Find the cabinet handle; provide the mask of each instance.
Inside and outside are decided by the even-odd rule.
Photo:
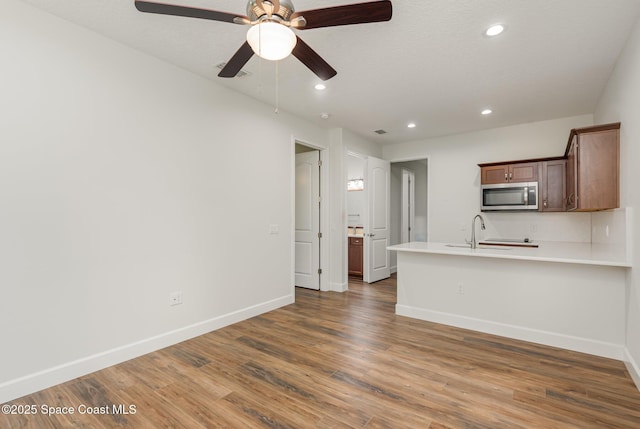
[[[546,209],[548,205],[546,198],[543,202],[543,205]]]
[[[512,179],[512,174],[510,171],[509,176],[509,181],[513,180]]]
[[[505,172],[505,181],[508,181],[508,173]]]

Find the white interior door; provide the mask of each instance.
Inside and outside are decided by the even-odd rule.
[[[365,222],[364,257],[364,270],[363,281],[370,283],[390,277],[389,253],[386,248],[389,244],[390,232],[390,162],[368,156],[365,181],[365,188],[367,196],[367,205],[368,215]]]
[[[296,154],[295,179],[295,285],[302,287],[320,290],[320,245],[319,241],[320,223],[320,188],[319,151],[313,151]]]
[[[403,169],[402,172],[402,188],[401,203],[402,207],[401,222],[401,243],[405,243],[415,241],[415,175],[412,171]]]

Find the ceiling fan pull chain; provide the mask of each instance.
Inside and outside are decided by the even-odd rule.
[[[263,58],[262,53],[262,26],[260,25],[258,25],[258,51],[259,49],[258,56],[261,58]]]
[[[275,86],[276,92],[275,97],[276,101],[275,112],[277,115],[279,112],[279,61],[275,61],[276,72],[275,81],[276,79]]]

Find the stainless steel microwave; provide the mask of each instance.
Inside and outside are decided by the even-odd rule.
[[[486,184],[481,186],[482,194],[481,211],[503,211],[526,210],[538,210],[538,182],[523,182],[519,183]]]

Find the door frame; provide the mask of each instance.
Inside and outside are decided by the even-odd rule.
[[[328,152],[327,148],[322,147],[299,138],[292,136],[290,146],[290,214],[291,218],[290,229],[290,285],[292,296],[295,296],[295,203],[296,157],[295,148],[296,144],[308,147],[319,151],[321,164],[320,169],[320,192],[321,196],[320,215],[320,230],[323,235],[320,241],[320,267],[322,270],[320,277],[320,291],[325,291],[329,290],[329,280],[330,276],[329,263],[329,202],[328,187],[329,173]]]
[[[402,168],[401,197],[401,219],[400,223],[401,227],[401,235],[400,239],[401,243],[414,242],[415,232],[413,232],[415,224],[415,172],[406,168]],[[405,177],[408,177],[408,186],[406,186]],[[407,236],[406,241],[404,240],[405,232]]]

